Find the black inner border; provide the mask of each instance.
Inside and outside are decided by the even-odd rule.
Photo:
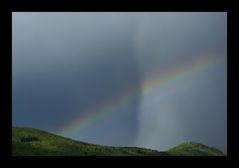
[[[236,16],[236,2],[232,0],[170,0],[162,2],[158,1],[153,2],[150,0],[144,1],[122,0],[117,2],[112,0],[68,0],[63,1],[57,0],[17,0],[13,1],[1,1],[0,4],[1,24],[0,28],[1,32],[0,36],[2,41],[0,51],[1,51],[0,58],[1,78],[2,76],[1,85],[1,97],[0,124],[0,159],[3,158],[12,160],[26,158],[30,157],[11,157],[11,148],[12,108],[11,100],[12,94],[12,87],[11,83],[12,77],[12,61],[11,57],[12,51],[12,12],[90,12],[96,12],[100,11],[109,12],[115,11],[120,12],[194,12],[227,12],[228,30],[227,35],[228,33],[228,64],[227,68],[228,100],[227,106],[228,110],[227,115],[228,126],[227,130],[228,138],[228,152],[226,157],[219,158],[217,157],[190,157],[190,159],[223,160],[231,160],[239,156],[239,141],[237,133],[238,125],[237,121],[239,118],[237,115],[238,111],[236,105],[237,88],[239,85],[236,79],[238,70],[235,59],[239,55],[238,51],[238,47],[236,42],[239,28],[236,25],[238,19]],[[172,160],[170,159],[179,160],[184,160],[189,158],[187,157],[130,157],[128,158],[141,159],[146,159]],[[78,159],[84,159],[88,160],[94,158],[105,158],[109,159],[109,157],[72,157]],[[42,158],[70,158],[68,157],[39,157]],[[123,158],[121,157],[115,157],[113,159]]]

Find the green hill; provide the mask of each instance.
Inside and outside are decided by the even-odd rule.
[[[132,147],[115,147],[92,144],[74,140],[56,135],[40,130],[31,128],[27,128],[13,127],[12,132],[12,152],[13,156],[167,156],[182,155],[189,156],[200,155],[207,156],[205,155],[221,156],[225,154],[214,148],[209,147],[196,143],[189,143],[180,145],[165,152],[161,152],[154,150],[142,148]]]
[[[199,143],[189,142],[177,146],[167,151],[170,154],[168,155],[181,156],[223,156],[226,154],[224,154],[219,150],[215,148],[206,146],[206,145],[201,144]]]

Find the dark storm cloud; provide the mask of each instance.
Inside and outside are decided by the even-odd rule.
[[[183,13],[177,12],[167,12],[165,13],[151,13],[141,14],[140,22],[137,31],[136,41],[138,50],[137,55],[141,63],[141,67],[144,68],[143,71],[152,71],[155,67],[157,71],[158,70],[163,70],[170,66],[176,66],[181,63],[195,59],[201,54],[211,54],[211,53],[225,56],[227,51],[226,30],[226,13],[202,13],[192,12],[194,13],[187,12]],[[157,65],[161,62],[160,66]]]

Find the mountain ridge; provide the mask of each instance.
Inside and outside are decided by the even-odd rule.
[[[68,138],[50,133],[39,129],[23,127],[12,127],[12,155],[15,156],[225,156],[225,154],[219,150],[215,148],[204,145],[199,143],[191,142],[181,144],[166,151],[159,151],[152,149],[143,148],[137,147],[119,147],[100,145],[79,141]]]

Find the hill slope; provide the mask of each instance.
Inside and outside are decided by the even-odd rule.
[[[59,136],[36,129],[30,128],[22,128],[14,127],[12,131],[12,146],[13,152],[12,150],[14,156],[33,156],[31,155],[38,156],[101,156],[108,155],[117,156],[144,155],[142,156],[148,155],[152,156],[157,155],[163,155],[167,153],[165,153],[156,151],[156,150],[145,149],[133,147],[114,147],[91,144],[73,140]]]
[[[198,143],[188,142],[190,143],[185,143],[177,146],[167,151],[170,154],[168,155],[181,156],[224,156],[224,154],[219,150],[215,148],[211,147],[209,147],[205,145]]]
[[[67,138],[55,135],[41,130],[31,128],[27,128],[13,127],[12,132],[12,152],[13,156],[161,156],[178,155],[195,156],[206,155],[221,156],[224,154],[218,150],[214,148],[207,147],[207,146],[195,143],[191,143],[180,145],[165,152],[161,152],[154,150],[142,148],[132,147],[116,147],[97,145],[74,140]]]

